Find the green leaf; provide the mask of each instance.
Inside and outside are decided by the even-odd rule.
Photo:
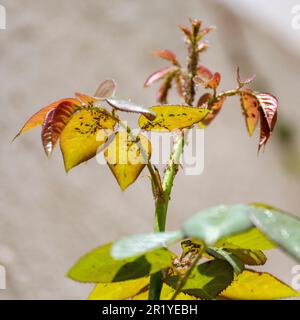
[[[114,243],[111,250],[111,254],[115,259],[121,259],[135,256],[143,254],[151,250],[161,247],[163,247],[176,242],[183,238],[182,232],[178,230],[179,231],[162,232],[143,234],[135,235],[124,238]]]
[[[244,269],[244,264],[239,260],[240,259],[233,254],[221,248],[212,247],[208,247],[210,248],[207,248],[207,253],[212,256],[218,259],[221,259],[227,261],[232,267],[235,273],[237,274],[241,273]]]
[[[291,255],[300,261],[300,219],[299,219],[288,214],[269,207],[267,208],[260,208],[260,210],[253,211],[251,214],[251,218],[256,227],[260,229],[266,236],[285,250]]]
[[[237,276],[230,286],[225,289],[220,296],[231,299],[244,300],[266,300],[281,299],[291,297],[299,297],[300,293],[299,293],[270,274],[257,272],[250,270],[246,270]]]
[[[272,249],[276,247],[273,243],[269,241],[265,235],[259,230],[256,228],[252,228],[248,230],[247,230],[242,233],[237,234],[232,236],[226,237],[220,240],[216,243],[216,246],[220,247],[229,248],[240,248],[252,250],[263,250]]]
[[[192,272],[190,276],[187,280],[184,286],[182,291],[187,294],[193,295],[202,299],[213,299],[233,281],[233,272],[232,268],[228,262],[221,260],[214,260],[198,265]],[[174,288],[176,288],[179,276],[172,276],[166,280],[167,284],[168,284]]]
[[[79,282],[99,282],[103,283],[123,281],[131,279],[135,279],[147,276],[148,275],[154,273],[171,265],[172,261],[172,253],[165,249],[154,250],[144,255],[134,258],[119,260],[115,260],[110,254],[112,244],[107,244],[98,248],[97,248],[80,258],[78,262],[72,267],[68,273],[68,277]]]
[[[207,209],[193,216],[184,223],[182,227],[182,230],[185,236],[199,239],[210,245],[214,244],[218,240],[223,237],[249,229],[252,225],[252,224],[247,214],[254,209],[246,205],[238,205],[228,206],[222,205],[208,209]]]

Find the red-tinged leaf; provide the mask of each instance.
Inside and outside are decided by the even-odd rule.
[[[63,102],[70,102],[75,104],[79,107],[82,106],[80,102],[76,99],[72,98],[65,98],[54,102],[47,106],[42,108],[36,113],[32,116],[29,119],[15,137],[14,139],[25,132],[37,126],[38,126],[42,125],[46,116],[48,112],[54,109]]]
[[[268,124],[266,119],[265,118],[263,114],[263,112],[260,108],[260,134],[258,150],[259,152],[261,148],[265,146],[269,139],[271,135],[271,132]]]
[[[192,34],[190,30],[185,26],[183,24],[179,24],[179,27],[183,32],[187,38],[187,39],[192,40]]]
[[[255,95],[258,100],[258,101],[263,112],[263,114],[268,124],[270,131],[272,132],[276,123],[277,118],[278,102],[278,101],[276,97],[268,93],[256,93]]]
[[[164,81],[164,82],[159,88],[157,92],[156,97],[157,102],[161,103],[163,104],[167,102],[168,93],[170,88],[171,88],[171,82],[169,81]]]
[[[97,99],[93,97],[80,93],[76,92],[75,94],[76,98],[80,100],[86,107],[89,107],[93,106],[94,103],[97,102]]]
[[[146,80],[144,84],[144,87],[147,87],[160,80],[164,78],[178,69],[178,68],[174,66],[170,66],[161,69],[151,74]]]
[[[43,145],[47,156],[50,157],[51,154],[59,138],[62,131],[73,115],[76,110],[79,109],[77,105],[68,101],[64,101],[55,108],[48,112],[44,122],[42,128],[41,136]]]
[[[217,73],[214,73],[212,78],[209,80],[205,80],[200,76],[198,75],[194,77],[194,81],[197,83],[201,84],[204,88],[216,89],[220,83],[221,77],[220,73],[216,72]]]
[[[206,42],[203,42],[199,43],[197,50],[197,51],[201,53],[202,52],[206,51],[208,47],[208,43]]]
[[[197,108],[204,107],[208,107],[208,102],[212,99],[212,95],[210,93],[206,93],[202,95],[199,99],[197,103]]]
[[[192,31],[193,36],[195,37],[197,36],[202,23],[202,21],[198,19],[192,19],[190,18],[189,20],[191,25]]]
[[[204,36],[210,32],[216,29],[216,27],[214,26],[210,26],[205,28],[201,30],[200,29],[199,36],[203,37]]]
[[[240,75],[240,71],[238,66],[237,71],[237,81],[240,87],[245,86],[243,85],[249,84],[254,81],[254,80],[256,77],[256,75],[255,74],[248,78],[244,80],[241,80]]]
[[[210,80],[212,79],[214,75],[208,68],[203,65],[199,65],[197,68],[197,75],[199,75],[200,76],[202,80]]]
[[[116,83],[114,80],[110,79],[102,82],[101,82],[96,91],[94,95],[96,97],[100,99],[104,99],[112,97],[115,93],[116,89]]]
[[[183,82],[181,73],[177,73],[176,76],[176,88],[177,92],[180,97],[183,97]]]
[[[176,55],[171,50],[165,49],[166,50],[162,50],[153,52],[154,55],[166,60],[170,61],[171,62],[175,65],[179,65]]]
[[[242,94],[241,92],[240,98],[241,104],[245,118],[246,125],[249,136],[253,136],[252,135],[257,125],[259,118],[260,114],[259,107],[259,103],[257,99],[257,98],[252,95],[250,90],[245,90]]]
[[[209,104],[208,108],[211,112],[202,120],[199,122],[199,126],[200,128],[204,128],[208,126],[214,119],[217,116],[221,109],[226,98],[226,96],[223,96],[221,97],[210,105]]]

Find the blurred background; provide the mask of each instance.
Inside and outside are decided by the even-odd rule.
[[[27,118],[41,107],[62,97],[69,97],[76,91],[92,94],[102,79],[113,78],[118,82],[118,96],[149,106],[155,102],[155,88],[143,89],[143,81],[155,69],[164,66],[164,62],[150,55],[155,50],[168,48],[175,51],[183,62],[185,51],[178,23],[187,23],[188,17],[201,18],[205,25],[217,25],[217,30],[208,36],[210,50],[202,55],[202,63],[213,70],[222,72],[221,90],[235,88],[236,66],[240,67],[243,78],[255,73],[257,77],[254,86],[257,90],[269,91],[279,97],[280,106],[277,130],[263,154],[257,155],[258,136],[248,139],[238,99],[228,100],[220,115],[205,132],[205,167],[202,176],[184,176],[182,172],[177,177],[170,204],[167,229],[176,229],[185,218],[204,208],[222,203],[230,204],[254,201],[268,203],[295,214],[300,214],[300,159],[299,130],[300,108],[299,104],[300,40],[299,19],[291,11],[300,1],[274,0],[214,1],[194,0],[111,1],[95,0],[44,0],[10,1],[0,0],[0,4],[6,7],[7,29],[0,31],[1,114],[0,203],[0,263],[7,268],[7,290],[0,290],[0,299],[84,299],[92,288],[91,284],[78,284],[66,278],[65,273],[82,254],[99,245],[133,233],[151,231],[154,207],[148,179],[142,177],[123,194],[107,167],[101,166],[93,159],[86,165],[82,164],[66,175],[58,148],[49,162],[46,158],[40,142],[40,129],[27,133],[12,144],[11,140]],[[291,268],[297,263],[276,249],[268,252],[270,259],[262,269],[270,271],[289,284],[292,280]]]

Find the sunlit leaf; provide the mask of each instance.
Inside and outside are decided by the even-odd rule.
[[[111,250],[111,255],[117,259],[121,259],[140,255],[145,253],[156,248],[165,247],[170,244],[177,242],[183,238],[182,232],[178,230],[178,231],[161,232],[144,234],[140,234],[126,237],[114,243]]]
[[[248,230],[247,230],[242,233],[223,238],[216,243],[216,246],[221,247],[234,249],[239,248],[251,250],[265,250],[274,248],[275,246],[263,233],[256,228],[252,228]]]
[[[233,272],[232,268],[228,262],[221,260],[214,260],[201,264],[194,268],[184,286],[182,291],[187,294],[203,299],[213,299],[232,282],[233,278]],[[175,289],[180,276],[172,276],[166,279],[166,282]]]
[[[133,258],[117,260],[112,257],[110,253],[112,245],[110,243],[93,250],[80,258],[68,273],[68,277],[76,281],[83,282],[100,282],[102,283],[122,281],[144,277],[148,275],[170,266],[172,262],[172,256],[171,252],[165,249],[161,248]]]
[[[281,299],[291,297],[299,297],[300,293],[299,293],[270,274],[266,273],[262,273],[249,270],[245,270],[235,278],[231,285],[221,292],[221,296],[231,299],[244,300],[266,300]]]
[[[148,120],[146,117],[142,116],[139,119],[139,125],[143,130],[152,131],[150,130],[159,131],[171,131],[184,128],[189,127],[198,122],[204,119],[204,118],[209,112],[209,110],[202,108],[195,108],[187,106],[179,105],[157,105],[149,109],[156,113],[156,118],[152,121]]]
[[[94,95],[96,97],[101,99],[105,99],[109,98],[115,94],[116,88],[116,83],[114,80],[110,79],[102,82],[101,82],[96,91]]]
[[[294,257],[300,261],[300,219],[296,217],[276,210],[261,208],[261,211],[253,211],[251,214],[251,218],[254,224],[272,241],[276,243]]]
[[[219,113],[223,105],[226,98],[225,96],[222,96],[212,103],[208,105],[208,108],[207,108],[210,112],[203,120],[199,122],[199,126],[200,128],[204,128],[208,126],[214,119]],[[208,95],[207,98],[209,98]]]
[[[109,167],[116,179],[122,191],[123,191],[136,180],[150,158],[151,156],[151,144],[149,140],[143,135],[139,135],[134,139],[125,131],[119,131],[115,136],[114,140],[110,143],[108,147],[104,153],[107,163]]]
[[[70,102],[79,106],[80,108],[81,104],[77,99],[71,98],[65,98],[54,102],[51,104],[41,109],[36,113],[32,116],[29,119],[18,133],[15,138],[27,131],[37,126],[38,126],[42,125],[48,112],[52,110],[62,103],[63,102]]]
[[[154,51],[153,54],[161,58],[169,61],[175,65],[178,65],[178,62],[175,53],[170,50],[166,49],[164,50]]]
[[[166,67],[156,71],[149,76],[146,80],[144,84],[144,87],[147,87],[160,80],[164,78],[168,75],[172,73],[174,73],[174,71],[178,70],[178,67],[174,66],[169,66],[167,67]]]
[[[234,248],[226,248],[228,249],[223,249],[235,255],[240,261],[246,265],[263,265],[267,262],[267,258],[262,251],[258,250],[242,249],[238,248],[232,249]]]
[[[207,50],[208,46],[208,43],[206,42],[202,42],[198,44],[197,50],[200,54],[201,53]]]
[[[258,99],[253,96],[248,94],[246,90],[240,94],[240,98],[241,104],[245,118],[246,125],[248,133],[251,137],[257,125],[259,118],[260,114],[259,105]]]
[[[108,112],[103,109],[95,109],[83,110],[75,114],[68,123],[61,134],[60,145],[63,154],[65,167],[67,172],[75,166],[95,156],[98,148],[108,140],[108,138],[113,132],[116,121],[109,116]]]
[[[237,274],[241,273],[244,269],[244,265],[237,256],[232,253],[227,251],[226,249],[214,247],[208,247],[207,249],[207,253],[211,256],[212,256],[218,259],[221,259],[228,262],[232,267],[235,273]]]
[[[135,113],[142,114],[148,119],[151,120],[155,119],[156,116],[154,112],[145,107],[141,105],[139,105],[127,100],[122,100],[109,98],[105,100],[112,106],[117,109],[122,111]]]
[[[62,131],[73,115],[76,110],[78,109],[78,105],[68,101],[64,101],[55,108],[48,112],[44,121],[42,128],[41,136],[44,149],[48,157],[50,156],[60,136]]]
[[[249,229],[252,225],[248,215],[253,209],[249,206],[245,205],[233,205],[231,206],[222,205],[207,209],[196,214],[184,222],[182,229],[185,236],[202,240],[209,245],[213,244],[221,238]]]
[[[136,295],[144,288],[149,284],[149,277],[146,277],[133,280],[129,280],[120,282],[108,283],[98,283],[90,294],[87,300],[124,300],[132,297]]]
[[[208,27],[201,29],[199,33],[199,36],[202,37],[206,35],[210,32],[216,29],[216,27],[214,26],[208,26]]]

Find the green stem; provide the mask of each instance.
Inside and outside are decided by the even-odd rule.
[[[158,197],[156,198],[155,209],[155,213],[154,232],[161,232],[165,231],[166,222],[168,206],[173,185],[173,182],[178,170],[180,157],[183,152],[185,141],[185,132],[188,130],[183,130],[176,136],[171,155],[167,165],[166,164],[165,172],[162,184],[162,189],[163,193]],[[195,94],[195,85],[193,79],[196,74],[198,64],[199,54],[197,50],[197,43],[196,39],[197,35],[195,34],[188,48],[187,72],[188,78],[185,88],[184,98],[187,105],[192,106]],[[162,277],[162,272],[160,271],[152,275],[150,279],[149,300],[159,300],[163,282]]]

